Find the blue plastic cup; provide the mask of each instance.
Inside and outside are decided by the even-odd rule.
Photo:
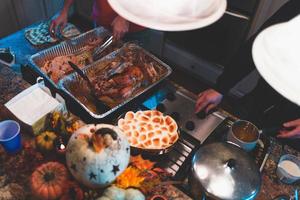
[[[21,143],[20,128],[20,124],[15,121],[11,120],[8,120],[0,122],[0,143],[4,148],[6,152],[10,153],[14,153],[18,152],[21,148],[22,147]]]

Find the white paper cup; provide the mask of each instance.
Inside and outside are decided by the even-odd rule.
[[[300,161],[296,156],[289,154],[288,154],[281,156],[281,157],[278,163],[276,173],[280,181],[286,184],[291,184],[299,180],[300,180]]]

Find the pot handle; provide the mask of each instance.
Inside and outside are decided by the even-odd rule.
[[[243,148],[241,146],[229,140],[226,140],[225,142],[236,146],[240,148]]]
[[[234,170],[236,168],[236,164],[237,164],[235,159],[231,159],[233,158],[229,159],[226,163],[227,167],[228,167],[232,170]]]

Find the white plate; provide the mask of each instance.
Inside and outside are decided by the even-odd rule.
[[[259,72],[262,76],[275,90],[288,99],[294,103],[300,106],[300,15],[298,17],[288,22],[275,25],[268,28],[259,34],[255,40],[252,50],[253,59],[256,66]]]
[[[158,30],[167,31],[180,31],[196,29],[204,27],[209,25],[215,22],[222,17],[226,10],[227,2],[226,0],[127,0],[108,0],[109,3],[114,10],[121,16],[130,21],[139,25]]]

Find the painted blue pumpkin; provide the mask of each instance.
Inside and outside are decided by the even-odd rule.
[[[74,177],[80,182],[88,187],[95,188],[99,188],[104,187],[112,183],[128,166],[130,157],[130,147],[127,139],[118,127],[106,124],[99,124],[97,125],[91,124],[83,127],[76,131],[71,137],[68,143],[66,151],[66,159],[68,168]]]

